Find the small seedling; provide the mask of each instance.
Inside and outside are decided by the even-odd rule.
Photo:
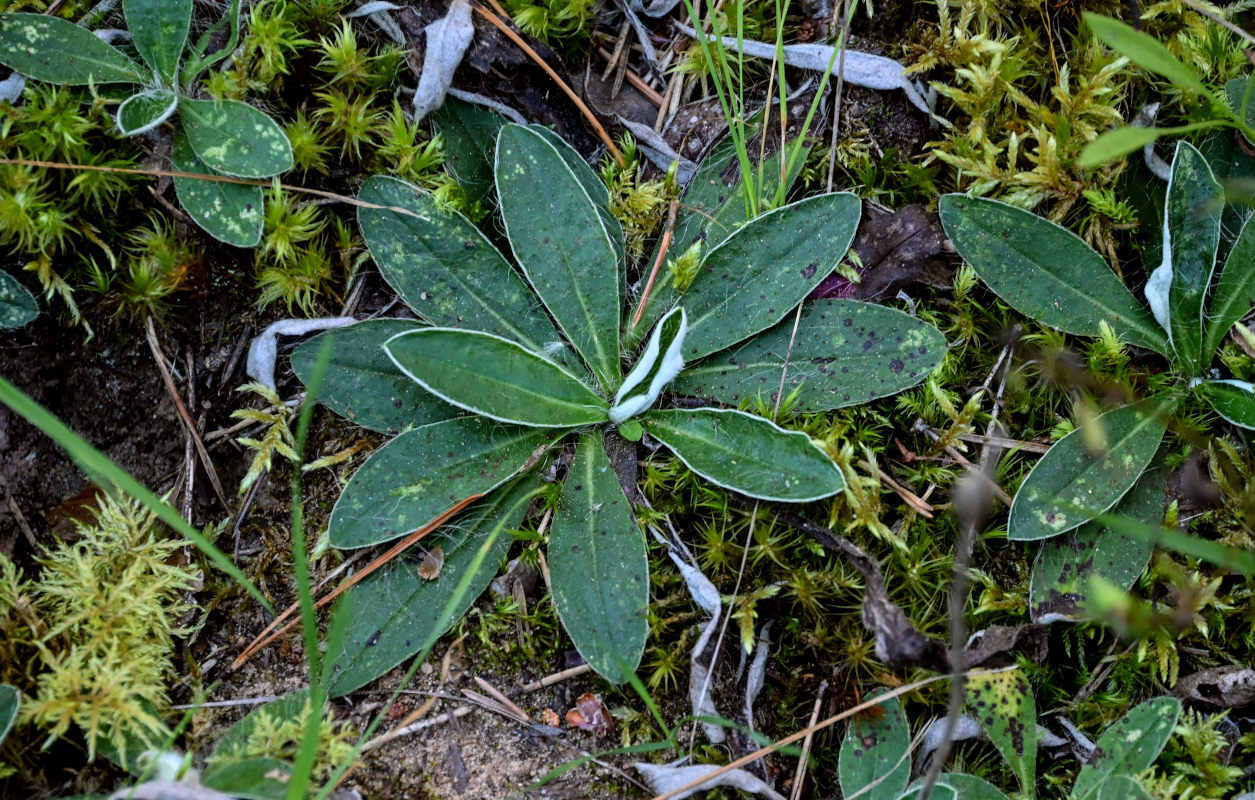
[[[1255,299],[1255,225],[1246,220],[1221,266],[1218,262],[1224,194],[1202,154],[1187,142],[1178,144],[1165,201],[1162,263],[1150,276],[1144,291],[1150,308],[1142,305],[1114,274],[1099,255],[1066,229],[1028,212],[994,201],[954,194],[941,198],[941,221],[957,250],[997,295],[1014,308],[1052,328],[1077,335],[1098,336],[1114,331],[1125,342],[1157,352],[1170,359],[1181,381],[1164,392],[1096,416],[1082,423],[1047,452],[1022,484],[1009,511],[1008,536],[1014,540],[1040,540],[1075,531],[1073,541],[1038,561],[1033,582],[1042,588],[1033,601],[1037,609],[1050,605],[1049,592],[1075,592],[1092,573],[1129,586],[1149,558],[1148,547],[1120,542],[1088,523],[1127,498],[1119,510],[1148,523],[1161,520],[1162,491],[1154,486],[1129,494],[1152,460],[1163,439],[1168,418],[1191,390],[1227,422],[1255,430],[1255,385],[1219,376],[1210,368],[1225,336]],[[1096,553],[1088,545],[1102,539]]]
[[[375,177],[364,185],[358,223],[382,274],[427,325],[403,320],[375,320],[338,331],[320,398],[336,412],[375,430],[399,434],[358,469],[331,514],[329,540],[336,548],[361,548],[401,537],[469,496],[485,499],[438,537],[446,559],[437,580],[420,580],[411,563],[384,570],[353,588],[355,614],[342,651],[334,654],[336,694],[356,688],[390,669],[440,633],[435,618],[468,568],[480,532],[494,526],[539,477],[536,470],[576,440],[549,532],[548,570],[558,616],[582,655],[602,675],[619,683],[634,674],[648,634],[649,575],[644,538],[615,466],[636,461],[635,446],[624,439],[647,434],[708,481],[752,497],[795,504],[832,496],[845,486],[841,470],[809,437],[742,411],[708,405],[655,409],[665,388],[725,405],[797,390],[796,409],[829,410],[893,394],[922,380],[940,361],[945,342],[934,328],[893,309],[847,301],[801,302],[837,266],[851,242],[861,210],[857,197],[843,193],[822,195],[776,209],[710,244],[690,286],[664,307],[625,378],[622,359],[643,338],[630,321],[623,238],[605,187],[577,153],[545,128],[505,124],[496,137],[495,174],[498,206],[519,270],[513,268],[485,235],[460,214],[441,209],[432,196],[396,179]],[[298,375],[307,380],[319,343],[311,340],[293,356]],[[486,585],[508,542],[504,540],[472,584],[476,592]]]
[[[58,84],[95,86],[125,84],[140,88],[122,102],[117,111],[117,126],[124,135],[138,136],[176,118],[172,157],[175,171],[253,179],[273,177],[293,167],[292,148],[282,128],[263,112],[240,101],[195,99],[196,79],[209,67],[230,55],[238,41],[241,0],[232,1],[227,18],[189,47],[193,0],[124,0],[123,8],[135,48],[143,65],[84,29],[56,17],[26,13],[0,14],[0,63],[29,77]],[[259,242],[262,230],[263,190],[258,186],[176,177],[175,192],[192,219],[209,234],[229,244],[250,248]],[[230,26],[231,38],[222,50],[206,55],[212,33],[224,24]]]

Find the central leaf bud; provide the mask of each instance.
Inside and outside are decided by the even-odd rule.
[[[682,348],[687,329],[687,318],[683,307],[676,307],[665,315],[656,325],[645,349],[636,365],[627,376],[614,399],[614,404],[608,413],[611,423],[620,424],[648,408],[655,402],[664,386],[677,376],[684,367]]]

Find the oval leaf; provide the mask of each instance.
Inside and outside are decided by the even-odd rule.
[[[339,603],[351,603],[348,626],[341,650],[330,654],[333,675],[330,687],[333,696],[341,696],[375,680],[420,651],[448,630],[492,581],[513,540],[509,535],[498,533],[463,592],[456,591],[467,576],[486,537],[500,524],[506,529],[519,526],[528,504],[522,502],[534,487],[534,481],[521,479],[497,490],[443,528],[423,539],[424,548],[442,547],[445,559],[441,574],[432,581],[419,577],[417,569],[422,559],[422,549],[414,548],[352,587]]]
[[[1045,454],[1022,484],[1013,501],[1008,522],[1008,537],[1013,540],[1033,540],[1047,538],[1074,529],[1114,506],[1128,491],[1146,468],[1162,440],[1172,402],[1164,398],[1151,398],[1101,414],[1063,437]],[[1097,443],[1101,451],[1090,450]]]
[[[1244,223],[1227,257],[1212,298],[1207,319],[1205,336],[1202,351],[1202,364],[1207,365],[1220,347],[1226,334],[1255,304],[1255,224],[1252,215]]]
[[[1126,126],[1103,132],[1095,139],[1086,144],[1076,163],[1080,168],[1091,169],[1139,150],[1158,139],[1161,133],[1160,129],[1134,126]]]
[[[1114,775],[1135,775],[1149,768],[1154,762],[1172,734],[1181,708],[1180,702],[1174,697],[1163,696],[1148,701],[1136,707],[1110,726],[1099,736],[1091,763],[1084,764],[1073,786],[1072,795],[1076,800],[1094,800],[1106,782]]]
[[[564,483],[549,538],[547,554],[553,598],[562,623],[581,655],[600,675],[615,683],[627,682],[638,666],[649,630],[649,568],[644,538],[603,448],[599,431],[582,435],[570,471]]]
[[[25,287],[12,276],[6,272],[0,270],[0,329],[14,328],[23,326],[33,320],[38,314],[38,308],[36,299]]]
[[[245,178],[266,178],[288,171],[293,165],[291,145],[282,128],[265,113],[244,103],[230,100],[193,100],[184,98],[180,104],[180,116],[192,148],[200,159],[212,169],[227,175]]]
[[[420,528],[470,495],[485,494],[510,479],[536,450],[554,439],[547,431],[490,424],[478,418],[457,418],[404,432],[380,448],[357,470],[334,506],[327,530],[331,545],[345,550],[390,541]]]
[[[174,186],[180,203],[197,225],[219,241],[239,247],[255,247],[260,241],[264,224],[263,217],[264,199],[262,187],[183,177],[174,177]],[[175,134],[172,151],[172,163],[176,171],[219,177],[196,156],[183,132],[180,128]]]
[[[192,14],[192,0],[124,0],[123,9],[133,43],[143,59],[155,72],[169,84],[175,83],[182,54],[187,40]]]
[[[291,354],[292,365],[299,379],[308,385],[326,337],[333,342],[329,359],[316,399],[339,415],[358,425],[384,433],[395,434],[407,429],[459,417],[459,410],[440,400],[418,385],[398,368],[384,350],[384,343],[397,334],[420,329],[420,324],[413,320],[379,319],[360,322],[349,327],[325,332],[302,342]]]
[[[905,789],[910,779],[911,761],[909,753],[911,733],[909,724],[897,697],[881,703],[878,707],[881,713],[876,716],[855,716],[850,722],[839,752],[838,773],[842,793],[846,798],[857,794],[866,800],[896,800]]]
[[[940,200],[940,216],[945,231],[962,257],[1000,298],[1021,312],[1061,331],[1086,336],[1100,336],[1100,322],[1105,320],[1117,334],[1129,342],[1167,355],[1170,351],[1167,339],[1153,318],[1109,268],[1103,258],[1069,230],[1028,212],[997,201],[951,193]]]
[[[831,193],[810,198],[774,210],[749,222],[707,255],[682,300],[689,313],[689,330],[684,350],[685,360],[694,361],[738,342],[777,323],[839,265],[853,239],[861,213],[861,201],[850,193]]]
[[[146,83],[150,77],[145,70],[125,55],[90,32],[64,19],[32,13],[0,14],[0,63],[30,78],[57,84],[74,85],[117,83]]]
[[[428,328],[397,335],[385,343],[385,349],[391,359],[405,374],[435,395],[454,405],[503,422],[542,427],[573,427],[605,421],[607,417],[607,403],[577,378],[556,365],[516,343],[488,333],[445,328]]]
[[[1168,78],[1173,83],[1204,96],[1209,96],[1208,90],[1194,71],[1174,57],[1164,46],[1151,36],[1119,21],[1086,12],[1083,19],[1098,39],[1140,67]]]
[[[154,128],[171,117],[177,108],[179,100],[178,95],[167,89],[152,89],[141,92],[126,99],[119,107],[117,114],[118,128],[123,135],[132,136],[141,134]]]
[[[437,207],[431,195],[399,180],[377,176],[366,181],[359,194],[359,200],[388,208],[358,208],[358,220],[365,240],[384,278],[412,310],[436,326],[461,327],[497,334],[537,350],[559,337],[531,290],[490,241],[471,222],[458,213]]]
[[[1197,389],[1217,413],[1232,424],[1245,428],[1255,430],[1255,386],[1250,383],[1236,380],[1203,381]]]
[[[939,363],[946,350],[945,338],[936,328],[896,309],[848,300],[828,299],[805,303],[794,337],[792,315],[738,346],[715,354],[685,369],[672,384],[676,392],[704,397],[734,406],[746,398],[759,397],[774,403],[779,392],[781,375],[785,373],[784,394],[788,398],[796,393],[796,412],[812,412],[840,408],[895,394],[922,381]]]
[[[508,123],[499,132],[495,170],[499,205],[514,254],[540,299],[607,392],[615,389],[621,378],[619,338],[620,294],[619,258],[609,228],[596,203],[557,147],[546,137],[529,128]]]
[[[1043,624],[1062,620],[1078,621],[1086,618],[1085,608],[1091,577],[1099,577],[1123,590],[1130,588],[1146,567],[1154,547],[1152,540],[1095,522],[1088,522],[1075,530],[1043,542],[1038,551],[1031,573],[1029,608],[1033,622]],[[1131,491],[1110,512],[1149,525],[1158,525],[1163,520],[1166,474],[1164,470],[1151,470],[1141,477]]]
[[[1007,761],[1024,791],[1031,794],[1036,787],[1037,722],[1034,697],[1029,683],[1021,669],[991,671],[975,670],[969,674],[966,686],[966,697],[968,707],[981,724],[991,741]]]
[[[1179,142],[1174,156],[1171,178],[1165,199],[1162,263],[1150,275],[1144,290],[1152,312],[1162,328],[1167,331],[1174,350],[1189,374],[1198,376],[1204,367],[1201,357],[1204,324],[1203,301],[1212,278],[1220,237],[1220,220],[1224,205],[1223,190],[1200,152],[1186,142]]]
[[[765,419],[737,410],[706,409],[653,411],[641,418],[646,431],[664,444],[693,471],[722,487],[759,499],[787,502],[806,502],[830,496],[842,490],[845,482],[838,466],[802,432],[788,431]]]

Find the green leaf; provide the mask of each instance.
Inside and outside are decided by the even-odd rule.
[[[805,433],[785,430],[768,420],[735,410],[706,408],[691,410],[678,409],[651,411],[641,419],[646,431],[670,449],[693,471],[720,486],[759,499],[786,502],[806,502],[830,496],[843,490],[845,483],[840,469]]]
[[[1030,794],[1035,791],[1037,736],[1035,700],[1028,681],[1021,669],[991,671],[977,670],[969,674],[966,686],[967,706],[979,721],[993,744],[1005,758],[1018,779],[1022,790]]]
[[[911,761],[909,753],[910,743],[910,725],[897,697],[881,703],[878,707],[882,713],[875,717],[856,716],[850,721],[839,752],[838,773],[842,794],[847,798],[860,791],[859,797],[865,800],[896,800],[905,789],[910,779]],[[870,694],[863,699],[872,699]]]
[[[1180,703],[1175,697],[1163,696],[1145,702],[1130,711],[1110,726],[1099,736],[1091,763],[1084,764],[1073,786],[1072,795],[1075,800],[1090,800],[1097,798],[1105,783],[1116,775],[1135,775],[1149,768],[1154,762],[1171,736],[1181,709]]]
[[[60,18],[30,13],[0,14],[0,62],[29,78],[64,85],[123,83],[143,84],[149,81],[151,76],[144,69],[118,50],[88,31]]]
[[[419,529],[469,496],[486,493],[512,478],[536,450],[556,438],[547,431],[491,424],[481,419],[463,417],[429,425],[402,433],[375,452],[355,473],[333,508],[328,527],[329,540],[333,547],[344,549],[358,548],[389,541]]]
[[[682,301],[689,313],[689,330],[684,349],[685,359],[693,361],[734,344],[779,322],[839,265],[853,239],[861,213],[861,202],[853,193],[834,193],[817,196],[773,210],[745,225],[706,256]]]
[[[126,136],[134,136],[147,132],[169,119],[177,109],[179,96],[169,89],[157,88],[144,90],[126,99],[120,106],[117,113],[117,122],[120,132]]]
[[[249,800],[285,800],[292,767],[286,762],[270,757],[259,757],[207,769],[201,782],[204,787],[234,798]]]
[[[676,392],[708,398],[729,405],[738,405],[744,398],[761,397],[774,403],[787,362],[783,395],[790,398],[796,392],[796,411],[804,413],[841,408],[888,396],[920,383],[940,362],[947,348],[944,336],[934,327],[894,308],[842,299],[826,299],[805,303],[794,336],[792,315],[740,345],[718,353],[685,368],[672,384]]]
[[[499,130],[506,122],[504,117],[479,106],[449,96],[440,108],[432,113],[431,120],[435,132],[442,137],[444,164],[472,202],[490,204],[494,201],[493,188],[493,155]]]
[[[1152,312],[1162,328],[1169,332],[1169,339],[1178,358],[1191,376],[1199,375],[1206,366],[1202,361],[1202,343],[1204,322],[1203,303],[1214,269],[1220,237],[1220,219],[1224,204],[1223,191],[1200,152],[1187,142],[1179,142],[1173,162],[1171,178],[1165,200],[1162,263],[1149,277],[1144,291]]]
[[[324,337],[332,339],[331,354],[318,390],[318,401],[351,422],[379,432],[395,434],[407,429],[450,419],[459,415],[458,410],[430,394],[401,371],[383,349],[384,342],[398,334],[421,328],[417,321],[397,319],[377,319],[360,322],[349,327],[327,331],[302,342],[293,352],[291,358],[294,370],[302,382],[307,384],[314,372]]]
[[[545,344],[556,340],[558,335],[526,283],[482,233],[470,221],[456,212],[437,208],[431,195],[399,180],[380,176],[370,178],[359,192],[359,200],[396,209],[358,208],[358,219],[362,234],[383,276],[411,309],[437,327],[462,327],[497,334],[539,351]]]
[[[186,44],[192,15],[192,0],[124,0],[123,7],[128,28],[132,36],[133,43],[145,62],[160,77],[171,85],[175,83],[183,50]]]
[[[1159,129],[1135,126],[1126,126],[1104,132],[1085,145],[1076,162],[1077,166],[1086,169],[1092,169],[1141,149],[1146,145],[1156,140],[1163,133]]]
[[[929,796],[940,800],[947,797],[956,800],[1007,800],[1007,796],[999,789],[981,778],[961,773],[944,773],[937,778],[936,789],[945,790],[949,794],[943,794],[935,791]],[[898,800],[917,800],[923,783],[922,777],[914,783]]]
[[[1199,383],[1198,390],[1214,411],[1230,423],[1248,429],[1255,430],[1255,387],[1251,383],[1235,380],[1215,380]]]
[[[282,128],[265,113],[244,103],[230,100],[193,100],[184,98],[180,105],[180,115],[192,148],[200,159],[212,169],[227,175],[245,178],[266,178],[288,171],[293,165],[291,145]]]
[[[1091,13],[1084,13],[1085,22],[1098,39],[1127,58],[1137,66],[1167,78],[1177,86],[1204,96],[1210,96],[1209,91],[1195,72],[1188,66],[1178,60],[1156,39],[1121,22]]]
[[[21,693],[13,686],[6,684],[0,684],[0,745],[12,729],[20,709]]]
[[[1150,314],[1112,272],[1102,257],[1069,230],[1024,210],[996,201],[951,193],[940,200],[940,216],[944,229],[961,256],[1000,298],[1019,311],[1051,327],[1076,335],[1097,336],[1101,334],[1100,322],[1105,321],[1127,342],[1165,354],[1172,352],[1166,337]]]
[[[423,539],[423,547],[441,546],[445,561],[437,579],[427,581],[416,574],[423,552],[416,548],[353,586],[339,603],[351,603],[352,611],[341,651],[331,654],[333,676],[330,689],[333,696],[342,696],[375,680],[421,650],[447,631],[492,581],[513,540],[509,535],[497,535],[460,597],[456,591],[471,567],[486,536],[501,522],[507,530],[519,526],[527,506],[520,502],[534,486],[534,480],[520,479],[497,490],[443,528]],[[452,615],[444,625],[440,624],[450,603],[454,603]]]
[[[0,271],[0,329],[15,328],[23,326],[33,320],[38,314],[37,300],[21,283],[5,271]]]
[[[1255,305],[1255,224],[1251,216],[1245,221],[1227,257],[1211,300],[1202,349],[1202,364],[1206,366],[1222,344],[1226,333]]]
[[[264,195],[261,187],[175,176],[174,185],[180,203],[194,222],[213,237],[225,243],[239,247],[254,247],[259,243],[263,230]],[[172,163],[176,171],[219,177],[197,157],[181,127],[176,129],[172,151]]]
[[[615,683],[624,683],[638,667],[649,630],[649,568],[644,537],[633,516],[629,503],[604,451],[599,431],[581,435],[570,471],[565,480],[550,534],[547,552],[553,598],[561,621],[581,655],[601,676]]]
[[[1012,504],[1008,522],[1008,538],[1021,541],[1048,538],[1078,527],[1114,506],[1131,488],[1156,452],[1166,428],[1166,417],[1176,400],[1158,396],[1103,413],[1060,439],[1040,460],[1020,487]]]
[[[516,343],[488,333],[447,328],[428,328],[396,335],[385,343],[386,352],[403,372],[436,396],[454,405],[503,422],[540,427],[575,427],[606,421],[607,402],[577,378],[559,366]]]
[[[681,354],[687,328],[686,315],[683,307],[676,307],[657,323],[648,344],[637,363],[625,378],[614,399],[608,414],[611,423],[619,424],[654,404],[664,387],[683,369],[684,363]]]
[[[610,210],[610,196],[608,187],[590,167],[580,153],[548,127],[538,124],[529,124],[527,128],[551,144],[591,199],[601,219],[615,251],[620,272],[620,285],[626,285],[626,277],[623,273],[625,266],[625,244],[621,225]]]
[[[1112,775],[1100,786],[1097,796],[1097,800],[1152,800],[1151,796],[1143,786],[1132,776],[1119,774],[1121,775]]]
[[[538,296],[607,392],[616,388],[621,378],[619,346],[620,291],[619,258],[610,232],[596,203],[556,146],[532,129],[508,123],[499,132],[495,173],[501,213],[515,256]]]
[[[1029,607],[1032,620],[1036,623],[1048,623],[1060,620],[1080,621],[1088,617],[1085,611],[1091,578],[1097,576],[1123,590],[1130,588],[1140,575],[1148,562],[1154,546],[1151,541],[1108,526],[1097,521],[1091,521],[1072,531],[1043,542],[1038,551],[1031,573]],[[1109,513],[1133,519],[1146,524],[1160,524],[1163,518],[1166,476],[1165,470],[1155,469],[1144,474],[1129,493]]]

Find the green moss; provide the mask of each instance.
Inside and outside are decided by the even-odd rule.
[[[23,580],[9,561],[0,556],[0,628],[6,632],[0,675],[21,688],[25,695],[19,723],[43,730],[46,746],[76,729],[85,737],[90,759],[101,746],[126,758],[135,756],[135,743],[155,748],[171,736],[163,717],[176,640],[193,632],[186,594],[201,581],[198,569],[179,565],[174,556],[186,543],[161,536],[152,516],[134,503],[103,496],[91,523],[77,523],[76,540],[45,547],[38,561],[40,568],[36,580]]]

